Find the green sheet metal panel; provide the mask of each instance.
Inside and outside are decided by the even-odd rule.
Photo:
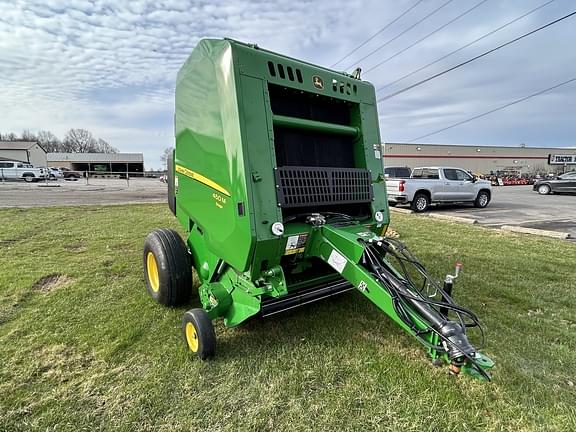
[[[246,183],[245,166],[239,118],[239,105],[236,85],[237,73],[233,58],[232,46],[228,40],[201,40],[177,75],[175,133],[176,137],[175,170],[178,181],[177,204],[177,216],[183,224],[199,231],[209,252],[200,257],[200,267],[211,264],[210,255],[215,255],[239,270],[247,269],[253,237],[249,215],[250,207]],[[238,203],[244,207],[244,217],[238,214]],[[197,243],[195,249],[203,249]]]

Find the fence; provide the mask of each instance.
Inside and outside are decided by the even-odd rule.
[[[56,181],[74,181],[83,182],[87,185],[93,185],[104,184],[108,185],[116,181],[121,181],[129,186],[131,181],[148,180],[165,181],[165,174],[161,172],[154,172],[150,173],[142,172],[132,172],[128,171],[124,172],[112,171],[63,171],[61,176],[59,175],[54,176],[52,175],[41,178],[33,178],[32,180],[36,182],[42,182],[46,184],[53,183]],[[17,181],[21,182],[25,180],[15,172],[7,172],[10,170],[0,168],[0,182],[4,183],[8,181]]]

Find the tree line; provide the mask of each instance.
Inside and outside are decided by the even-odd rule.
[[[0,141],[32,141],[37,142],[49,153],[117,153],[120,151],[103,139],[95,137],[90,131],[84,129],[72,128],[65,135],[63,139],[58,138],[56,135],[49,131],[41,130],[35,133],[25,129],[20,136],[12,132],[8,133],[0,133]]]

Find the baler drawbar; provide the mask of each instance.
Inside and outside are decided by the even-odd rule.
[[[143,259],[148,292],[157,301],[170,307],[188,302],[192,292],[192,267],[200,280],[198,291],[201,306],[184,313],[183,334],[189,349],[203,359],[215,355],[216,337],[212,321],[222,317],[226,327],[233,327],[256,315],[264,317],[352,290],[359,291],[425,347],[435,365],[447,364],[452,374],[463,372],[485,380],[494,363],[468,340],[467,329],[476,328],[484,335],[476,314],[456,304],[450,294],[461,267],[457,265],[455,275],[447,275],[442,286],[400,242],[385,236],[389,221],[374,87],[359,77],[326,69],[232,40],[202,39],[177,75],[175,127],[176,147],[168,162],[168,204],[187,233],[186,243],[174,230],[160,229],[152,232],[145,241]]]

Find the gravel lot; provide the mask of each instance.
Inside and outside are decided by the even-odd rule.
[[[75,181],[50,181],[47,188],[45,183],[5,182],[0,182],[0,207],[36,207],[89,205],[98,204],[102,205],[113,204],[166,202],[167,185],[156,179],[135,178],[130,180],[106,179],[90,179],[87,185],[86,179]]]
[[[444,206],[432,208],[432,212],[476,219],[480,224],[497,228],[503,225],[513,225],[517,226],[570,233],[572,238],[576,238],[576,195],[540,195],[533,191],[531,186],[508,186],[504,187],[494,187],[492,201],[486,209],[478,209],[468,206],[457,207],[453,206]]]

